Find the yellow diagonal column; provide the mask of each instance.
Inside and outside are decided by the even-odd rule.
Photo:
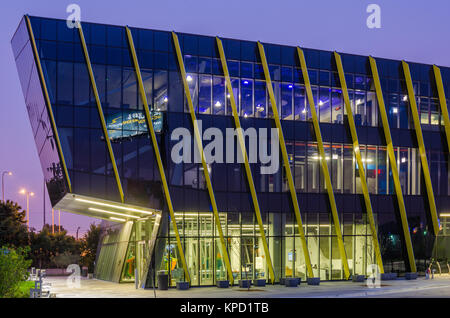
[[[386,142],[389,160],[394,183],[394,187],[396,194],[402,226],[404,239],[406,247],[411,272],[417,272],[416,267],[409,228],[401,185],[399,179],[398,171],[394,151],[390,130],[388,119],[384,102],[383,94],[378,73],[377,65],[375,59],[369,56],[369,59],[372,73],[377,96],[379,113],[382,120],[383,129]]]
[[[363,162],[361,156],[358,137],[355,124],[346,83],[345,75],[340,55],[334,51],[334,55],[337,67],[340,82],[349,125],[353,144],[353,148],[357,162],[363,195],[370,227],[372,233],[372,237],[376,258],[380,273],[384,273],[384,269],[379,245],[372,207],[369,193],[367,185]]]
[[[191,118],[198,151],[201,156],[202,165],[209,195],[214,215],[216,225],[220,240],[222,252],[227,269],[230,283],[233,284],[233,278],[232,271],[226,246],[221,225],[216,202],[207,164],[205,158],[203,148],[203,144],[201,139],[196,117],[189,88],[187,81],[183,58],[180,47],[178,37],[174,31],[172,35],[176,52],[182,78]]]
[[[447,145],[450,152],[450,121],[449,116],[444,89],[441,73],[440,68],[435,65],[433,65],[433,69],[435,77],[440,104],[440,108],[442,113],[446,135]]]
[[[311,114],[319,151],[319,157],[325,181],[330,204],[335,230],[337,237],[340,254],[344,269],[345,277],[347,280],[350,275],[349,267],[344,245],[340,223],[331,180],[328,168],[326,161],[323,143],[321,135],[320,127],[316,112],[314,100],[305,59],[303,51],[301,48],[297,47],[297,51],[301,67]],[[273,98],[272,105],[276,102]],[[276,107],[272,106],[274,109],[274,114]],[[272,85],[270,85],[270,89],[272,90]]]
[[[72,191],[71,183],[61,145],[53,112],[51,103],[48,92],[47,87],[40,60],[39,54],[37,48],[35,39],[29,17],[26,14],[25,18],[29,35],[30,37],[30,42],[32,46],[34,56],[41,84],[47,110],[55,139],[56,146],[59,156],[66,180],[69,192],[73,192]]]
[[[438,235],[439,231],[439,227],[437,215],[437,212],[434,195],[426,153],[420,121],[412,81],[409,66],[404,60],[402,63],[408,94],[410,107],[414,123],[415,130],[418,144],[424,178],[426,187],[430,211],[430,214],[433,226],[434,234]]]
[[[124,202],[124,195],[121,182],[116,163],[110,139],[108,133],[100,99],[90,59],[83,32],[82,25],[78,21],[77,26],[79,33],[80,40],[82,47],[90,79],[92,90],[94,95],[99,116],[105,140],[108,150],[109,155],[112,165],[120,197],[123,204]]]
[[[177,247],[185,274],[186,281],[190,282],[190,276],[186,262],[184,253],[178,229],[169,189],[161,157],[157,140],[152,121],[145,90],[139,65],[132,35],[130,29],[126,26],[126,33],[131,54],[139,87],[139,91],[142,102],[143,102],[148,131],[151,138],[152,144],[160,175],[166,201],[172,222],[173,227],[177,243]]]
[[[232,87],[225,55],[222,42],[217,36],[216,40],[223,70],[232,110],[232,113],[238,136],[238,138],[243,160],[244,158],[244,165],[251,195],[253,204],[260,228],[260,234],[262,238],[266,255],[266,260],[269,270],[272,282],[274,281],[274,273],[271,258],[268,250],[263,226],[261,221],[260,223],[261,216],[259,204],[251,170],[248,159],[244,138],[236,105],[234,93]],[[308,258],[306,264],[309,264],[308,271],[308,275],[312,276],[312,268],[310,273],[309,270],[311,267],[309,260],[309,254],[307,253]],[[301,233],[303,233],[303,227],[301,227]],[[304,234],[303,239],[304,241]],[[305,246],[306,248],[306,241]]]

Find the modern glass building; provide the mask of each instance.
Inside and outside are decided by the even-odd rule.
[[[69,28],[64,20],[24,16],[12,40],[12,46],[31,124],[53,208],[103,219],[101,241],[97,255],[95,276],[100,279],[122,282],[138,280],[140,286],[151,286],[158,270],[168,271],[171,285],[179,281],[189,281],[191,286],[214,285],[218,280],[263,279],[276,283],[285,277],[318,277],[322,280],[342,280],[354,275],[369,275],[376,268],[380,272],[424,272],[433,258],[443,271],[448,271],[450,224],[449,151],[450,125],[447,107],[450,90],[450,68],[272,44],[83,22],[78,27]],[[174,162],[172,154],[180,144],[175,129],[184,128],[192,134],[192,139],[182,141],[193,153],[209,146],[203,132],[216,127],[225,137],[227,128],[238,128],[233,137],[233,149],[243,160],[208,163],[205,158],[197,162]],[[276,140],[279,168],[275,173],[263,174],[267,161],[249,159],[249,152],[256,143],[249,135],[252,127],[259,133],[258,150],[265,145],[273,152],[273,135],[261,136],[263,129],[279,128]]]

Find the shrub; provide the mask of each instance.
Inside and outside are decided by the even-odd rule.
[[[0,250],[0,297],[13,297],[17,294],[20,287],[21,283],[27,279],[29,274],[27,271],[28,268],[31,264],[31,260],[27,260],[26,257],[28,253],[28,248],[19,248],[15,249],[3,247]]]
[[[78,255],[73,254],[68,251],[64,251],[66,252],[51,257],[51,261],[55,264],[57,268],[64,268],[71,264],[76,264],[79,262],[80,256]]]

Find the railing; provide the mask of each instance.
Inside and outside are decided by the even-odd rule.
[[[55,294],[50,292],[50,289],[51,283],[45,282],[44,280],[46,276],[46,272],[45,269],[38,269],[32,268],[31,271],[29,280],[35,282],[35,288],[31,288],[30,291],[30,298],[51,298],[55,297]]]

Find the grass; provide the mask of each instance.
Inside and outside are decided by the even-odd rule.
[[[35,286],[35,282],[33,281],[24,281],[20,283],[19,288],[15,296],[15,298],[29,298],[30,292],[30,288],[34,288]]]

